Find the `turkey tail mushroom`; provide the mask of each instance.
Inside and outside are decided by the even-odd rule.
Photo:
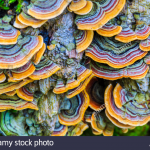
[[[18,96],[19,97],[27,101],[33,101],[34,98],[33,93],[34,92],[32,92],[25,86],[22,87],[16,90],[16,92]]]
[[[141,126],[146,124],[150,119],[149,113],[150,111],[148,107],[145,106],[148,104],[144,102],[146,102],[144,99],[141,99],[140,94],[137,94],[133,99],[128,101],[123,107],[119,108],[116,106],[115,102],[114,97],[117,98],[114,96],[115,92],[113,94],[113,89],[114,91],[112,84],[111,84],[106,88],[105,93],[105,101],[106,109],[110,116],[114,118],[120,122],[121,123],[126,125],[135,126]],[[142,100],[143,102],[141,105],[140,101]],[[125,96],[122,94],[121,92],[121,96]],[[117,103],[117,100],[116,101]]]
[[[68,126],[77,124],[83,119],[84,115],[85,112],[89,105],[89,97],[85,90],[83,91],[79,94],[70,99],[68,99],[66,98],[62,103],[60,107],[60,112],[58,116],[59,118],[59,122],[64,125],[67,125]]]
[[[28,77],[35,71],[35,67],[31,61],[28,62],[23,66],[19,68],[13,69],[8,70],[7,72],[8,78],[8,82],[16,82],[24,79]]]
[[[88,14],[84,15],[77,15],[75,22],[80,30],[96,30],[100,28],[104,25],[110,20],[118,15],[123,8],[125,4],[126,1],[124,0],[105,0],[103,1],[97,2],[93,2],[93,7],[92,9]]]
[[[47,23],[47,20],[42,20],[36,19],[33,17],[32,17],[24,12],[23,12],[17,16],[17,18],[16,23],[17,21],[17,20],[22,24],[26,26],[30,26],[34,28],[38,28],[42,26],[46,21]]]
[[[101,63],[105,63],[114,68],[122,68],[131,65],[136,61],[144,57],[144,56],[148,53],[141,50],[140,50],[138,42],[134,42],[129,44],[125,44],[121,42],[117,42],[114,38],[111,38],[103,37],[97,34],[98,35],[95,35],[94,39],[90,46],[85,50],[85,55],[91,58],[95,61]]]
[[[105,24],[102,28],[100,28],[97,30],[96,31],[99,35],[107,37],[111,37],[116,35],[120,33],[122,31],[122,27],[121,26],[117,26],[112,24],[110,20],[109,22]]]
[[[75,14],[82,15],[86,15],[87,14],[92,10],[93,4],[91,1],[87,1],[86,5],[82,8],[76,11],[74,11]],[[79,4],[78,7],[79,9]],[[81,5],[80,6],[81,8]]]
[[[38,0],[32,3],[28,6],[28,10],[27,13],[33,17],[37,19],[44,20],[51,19],[56,17],[60,15],[69,4],[72,1],[70,0],[45,0],[41,2],[42,1]]]
[[[5,69],[15,69],[24,66],[39,50],[42,46],[43,44],[43,37],[41,36],[27,36],[23,38],[18,40],[17,44],[13,45],[9,45],[1,46],[0,44],[0,56],[1,54],[0,61],[0,68]]]
[[[76,49],[78,53],[82,52],[82,51],[86,50],[91,43],[93,39],[94,35],[94,32],[91,30],[76,30],[74,34],[75,35]]]
[[[118,68],[113,68],[105,64],[102,64],[92,61],[91,60],[90,67],[94,75],[100,78],[106,79],[109,80],[115,80],[120,79],[124,77],[124,78],[128,78],[128,77],[132,79],[141,79],[146,76],[147,72],[148,74],[149,66],[142,60],[140,60],[131,65],[120,69]],[[145,60],[146,62],[146,57]],[[147,61],[148,63],[148,60]]]
[[[19,30],[15,29],[14,27],[9,24],[9,22],[4,22],[3,19],[5,18],[1,19],[0,20],[0,44],[3,45],[7,45],[16,44],[18,39],[18,36],[21,34]]]

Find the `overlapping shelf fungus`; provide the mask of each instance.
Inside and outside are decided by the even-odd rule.
[[[150,3],[148,0],[71,0],[23,0],[21,6],[20,12],[16,11],[14,7],[1,13],[0,24],[0,122],[0,132],[4,136],[79,136],[83,134],[86,129],[91,128],[93,135],[113,136],[115,127],[120,128],[124,134],[138,126],[142,126],[146,124],[150,121],[150,72],[149,68],[150,62]],[[3,4],[8,4],[5,0]]]

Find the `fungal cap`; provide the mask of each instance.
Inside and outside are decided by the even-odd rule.
[[[43,45],[41,49],[36,53],[33,59],[34,64],[37,65],[40,61],[46,49],[46,44],[44,42]]]
[[[7,75],[9,76],[8,81],[11,82],[16,82],[20,80],[22,80],[28,77],[35,71],[35,67],[30,60],[29,62],[28,62],[23,66],[19,68],[15,69],[11,69],[10,71],[11,73]]]
[[[64,125],[61,125],[61,128],[56,130],[55,132],[55,129],[51,135],[52,136],[65,136],[68,131],[68,127]]]
[[[73,98],[72,100],[75,101],[75,99],[79,101],[79,100],[82,101],[77,104],[82,106],[75,108],[79,110],[74,111],[78,113],[73,115],[76,115],[72,117],[74,118],[70,118],[70,115],[68,119],[65,114],[65,116],[63,116],[62,112],[60,113],[58,117],[59,117],[59,121],[60,123],[68,126],[72,125],[76,125],[77,124],[81,121],[83,120],[85,112],[89,105],[89,97],[85,90],[83,90],[80,94]],[[73,107],[72,104],[71,107]]]
[[[16,89],[18,89],[23,86],[31,82],[33,82],[33,80],[26,78],[28,79],[21,80],[23,81],[13,82],[5,82],[0,84],[0,94],[1,94],[12,91]]]
[[[139,49],[139,44],[136,42],[130,43],[130,45],[127,45],[123,43],[118,43],[120,47],[120,51],[118,51],[116,53],[117,48],[118,50],[117,41],[112,38],[109,38],[96,35],[94,38],[94,39],[90,46],[86,49],[85,54],[87,56],[91,58],[95,61],[100,63],[104,63],[107,64],[113,68],[123,68],[127,66],[131,65],[142,58],[148,53]],[[134,53],[137,56],[133,58]],[[128,54],[128,60],[126,57]]]
[[[37,36],[27,36],[24,38],[19,40],[17,44],[15,45],[6,46],[1,48],[1,53],[5,48],[11,52],[11,57],[7,54],[7,56],[5,58],[1,57],[0,60],[0,68],[5,69],[15,69],[21,67],[27,63],[33,56],[36,52],[38,52],[41,47],[42,47],[43,43],[43,37],[41,36],[35,37]],[[3,52],[4,54],[1,54],[2,56],[6,54],[4,53],[8,53],[6,52],[8,51],[4,52],[6,51]],[[16,52],[17,50],[17,54]]]
[[[140,21],[136,27],[135,33],[137,38],[137,40],[144,40],[148,38],[150,34],[150,27],[145,25],[145,23]]]
[[[82,135],[85,130],[89,128],[89,126],[87,124],[82,121],[76,125],[72,132],[72,136],[78,136]]]
[[[48,46],[47,47],[48,50],[53,50],[56,46],[56,44],[52,44]]]
[[[102,133],[104,131],[97,126],[96,116],[95,118],[95,113],[93,113],[91,119],[91,125],[93,129],[99,133]]]
[[[128,43],[137,39],[137,37],[134,31],[131,31],[133,30],[128,27],[128,31],[127,29],[122,29],[122,30],[119,34],[115,36],[115,39],[119,41],[124,43]]]
[[[60,69],[60,67],[56,65],[56,64],[49,60],[43,57],[39,63],[39,64],[35,66],[36,68],[36,69],[33,74],[29,76],[31,79],[36,80],[44,79],[49,77],[55,73]]]
[[[124,124],[122,123],[117,120],[110,115],[106,109],[105,112],[105,113],[109,120],[116,126],[120,128],[126,129],[130,128],[134,127],[126,124]]]
[[[29,8],[27,12],[28,14],[37,19],[44,20],[51,19],[56,17],[60,15],[71,1],[72,0],[59,0],[61,1],[56,0],[55,4],[54,7],[52,2],[55,0],[53,0],[53,1],[50,0],[49,4],[51,2],[52,4],[52,6],[48,6],[50,7],[48,9],[44,8],[40,9],[37,8],[42,6],[37,6],[36,4],[36,7],[33,3],[30,7],[29,5]],[[46,4],[45,7],[47,7]],[[54,9],[55,7],[55,11]]]
[[[114,36],[118,34],[122,31],[122,27],[120,26],[116,26],[112,24],[108,23],[109,24],[105,24],[102,28],[100,28],[97,30],[96,31],[98,34],[106,37],[110,37]]]
[[[54,93],[57,94],[65,93],[67,90],[64,84],[62,79],[58,79],[56,85],[56,86],[53,90]]]
[[[91,43],[93,39],[94,35],[94,31],[90,30],[85,30],[83,31],[78,31],[78,33],[75,38],[76,38],[76,49],[78,53],[82,52],[82,51],[86,50]]]
[[[28,109],[26,108],[33,109],[38,110],[38,109],[37,105],[35,101],[31,102],[28,102],[21,99],[17,96],[16,95],[12,96],[8,96],[3,94],[0,96],[0,109],[11,110],[9,109],[19,110]]]
[[[4,82],[6,79],[6,77],[2,70],[0,72],[0,83]]]
[[[23,12],[20,14],[19,13],[18,19],[21,23],[27,26],[32,26],[33,28],[37,28],[42,26],[47,20],[39,20],[32,17],[28,15]]]
[[[103,131],[102,129],[101,132],[99,132],[95,130],[92,128],[92,133],[95,135],[100,135],[104,132]]]
[[[116,87],[115,87],[113,92],[114,100],[115,103],[118,108],[121,108],[123,104],[122,103],[122,99],[121,101],[122,97],[121,93],[122,95],[121,90],[123,89],[119,83],[117,83]]]
[[[84,90],[89,82],[90,82],[91,78],[95,75],[92,74],[82,82],[80,84],[78,87],[68,91],[68,93],[66,97],[69,98],[71,98],[75,96]]]
[[[20,31],[11,26],[12,25],[7,24],[5,28],[5,25],[2,26],[1,24],[2,27],[0,37],[0,44],[3,45],[10,45],[18,43],[17,42],[18,36],[21,34]]]
[[[4,93],[9,96],[14,96],[16,94],[16,90],[14,90],[12,91]]]
[[[80,16],[82,17],[77,17],[75,23],[76,21],[76,23],[78,27],[78,29],[83,30],[96,30],[100,28],[104,25],[110,20],[117,16],[123,8],[126,2],[126,0],[108,0],[106,1],[102,4],[102,5],[98,3],[94,2],[93,3],[93,7],[91,11],[88,14],[84,15]],[[95,22],[91,22],[92,19]],[[98,12],[95,12],[96,11]]]
[[[18,97],[20,97],[20,98],[25,100],[28,101],[33,101],[33,93],[30,91],[28,91],[30,90],[25,87],[22,87],[16,90]]]
[[[70,5],[69,8],[69,10],[73,11],[77,11],[82,9],[87,5],[87,1],[85,0],[73,0]]]
[[[144,51],[150,51],[150,37],[147,37],[149,38],[140,42],[140,49]]]
[[[74,88],[78,87],[80,84],[81,83],[73,78],[70,79],[68,79],[67,82],[66,87],[67,91]]]
[[[13,25],[13,26],[17,28],[22,29],[27,27],[27,25],[22,24],[18,19],[18,17],[16,17],[15,21]]]
[[[93,61],[91,63],[91,68],[94,75],[100,78],[106,79],[109,80],[116,80],[124,77],[125,78],[131,77],[129,78],[134,79],[141,79],[145,77],[149,69],[149,66],[146,64],[145,64],[143,60],[139,60],[141,61],[138,61],[132,65],[129,66],[124,68],[118,69],[116,69],[104,64],[100,64]],[[145,62],[147,63],[149,62],[149,58],[147,55],[145,58]]]
[[[145,117],[140,116],[139,118],[137,115],[135,120],[135,114],[133,117],[127,114],[126,115],[125,119],[124,116],[124,111],[122,111],[122,109],[117,108],[114,102],[113,95],[113,88],[112,84],[109,84],[105,91],[104,97],[106,98],[104,99],[105,101],[106,108],[109,114],[114,118],[120,122],[126,125],[137,126],[141,125],[139,126],[141,126],[145,124],[149,121],[149,116],[145,116]]]
[[[98,81],[99,80],[95,77],[93,77],[87,85],[86,88],[86,90],[89,96],[90,100],[90,102],[89,107],[94,110],[96,111],[100,111],[104,109],[105,107],[106,106],[95,101],[95,97],[94,99],[93,94],[94,94],[96,93],[92,93],[93,87],[94,89],[94,83],[95,85]]]
[[[81,9],[76,11],[74,11],[74,13],[79,15],[83,15],[87,14],[92,10],[93,4],[91,1],[87,1],[86,5]]]
[[[86,69],[87,68],[81,65],[77,68],[77,78],[78,82],[82,82],[92,74],[92,70]]]

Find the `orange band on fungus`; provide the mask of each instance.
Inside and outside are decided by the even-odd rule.
[[[139,107],[136,101],[131,101],[126,104],[124,109],[123,107],[120,109],[115,105],[113,95],[113,87],[111,83],[106,89],[105,92],[105,102],[106,108],[108,112],[112,117],[116,119],[121,123],[126,125],[137,126],[141,126],[147,123],[150,119],[149,112],[148,108],[145,108],[144,105],[142,109],[140,105]],[[142,110],[145,109],[147,110]],[[144,115],[143,113],[144,111]]]
[[[86,87],[88,83],[89,83],[91,79],[94,75],[92,74],[82,82],[80,84],[77,88],[69,90],[67,96],[65,97],[70,98],[71,98],[83,91]]]
[[[33,94],[31,91],[29,91],[26,87],[22,87],[16,90],[18,97],[19,97],[27,101],[33,101],[33,97],[34,99]]]
[[[128,77],[132,79],[141,79],[145,77],[149,69],[149,66],[145,63],[144,62],[143,60],[140,60],[131,65],[124,68],[119,69],[117,68],[113,68],[105,64],[96,63],[95,61],[91,61],[91,65],[90,68],[91,68],[94,75],[100,78],[106,79],[109,80],[115,80],[120,79],[124,77],[124,78],[128,78]],[[145,59],[145,60],[147,63],[148,59]]]
[[[38,65],[34,66],[36,67],[36,69],[33,74],[29,76],[31,79],[36,80],[44,79],[49,77],[55,73],[60,69],[60,67],[56,65],[56,64],[49,60],[44,57],[43,57]]]
[[[82,121],[79,123],[78,123],[72,131],[71,137],[72,136],[78,136],[82,135],[85,130],[89,128],[89,126],[85,123]]]
[[[56,44],[52,44],[48,46],[47,47],[48,50],[53,50],[56,46]]]
[[[68,102],[66,103],[70,103],[70,105],[69,109],[61,108],[60,113],[58,116],[59,117],[59,121],[60,123],[68,126],[77,124],[83,119],[84,115],[85,112],[89,105],[89,99],[88,95],[85,90],[83,91],[79,94],[72,98],[66,101]],[[72,113],[73,112],[75,113]]]
[[[1,48],[0,49],[0,56],[1,54],[0,61],[0,68],[7,69],[15,69],[21,67],[27,63],[39,50],[43,45],[43,37],[41,36],[35,37],[37,36],[27,36],[23,38],[18,40],[18,43],[15,45],[8,45]],[[9,50],[9,54],[8,52]]]
[[[6,79],[6,77],[2,70],[0,72],[0,83],[4,82]]]
[[[17,93],[16,90],[14,90],[12,91],[4,93],[9,96],[13,96]]]
[[[116,87],[115,87],[113,92],[114,100],[115,103],[118,108],[121,108],[123,104],[122,100],[123,98],[122,99],[122,94],[125,95],[125,91],[123,91],[123,89],[119,83],[117,83]]]
[[[10,25],[6,25],[6,30],[5,28],[5,24],[4,26],[0,25],[0,32],[1,30],[0,35],[0,44],[3,45],[7,45],[16,44],[17,42],[18,36],[21,34],[20,31],[16,30],[15,28]]]
[[[33,28],[37,28],[42,26],[46,21],[47,23],[47,20],[39,20],[32,17],[27,14],[26,15],[23,11],[20,15],[19,13],[18,19],[21,23],[27,26],[32,26]]]
[[[9,109],[20,110],[27,109],[27,108],[31,109],[38,110],[37,103],[36,101],[30,102],[25,101],[16,96],[17,95],[12,96],[8,96],[3,94],[3,95],[0,96],[0,109],[11,110]]]
[[[28,27],[27,26],[21,23],[18,19],[18,18],[17,16],[13,25],[15,27],[21,29]]]
[[[35,55],[33,59],[34,64],[37,65],[40,61],[46,49],[46,44],[44,43],[42,47]]]
[[[55,88],[53,90],[54,93],[57,94],[65,93],[67,90],[64,84],[62,79],[57,79],[57,82]]]
[[[96,30],[100,28],[104,25],[110,20],[118,15],[123,8],[126,2],[126,0],[104,0],[106,1],[94,2],[93,3],[93,7],[91,11],[88,14],[79,16],[79,15],[76,17],[75,22],[80,30]]]
[[[76,30],[75,35],[76,45],[76,49],[78,53],[82,52],[82,51],[86,50],[91,43],[93,39],[94,35],[94,32],[91,30]]]
[[[96,113],[93,113],[91,119],[92,120],[91,123],[92,128],[99,133],[102,133],[103,131],[103,130],[97,127],[96,119],[95,114]]]
[[[73,0],[70,5],[69,8],[69,10],[73,11],[77,11],[82,9],[87,5],[87,1],[85,0]]]
[[[19,68],[10,70],[10,74],[8,74],[9,78],[8,79],[9,82],[17,82],[18,80],[22,80],[28,77],[35,71],[35,66],[31,63],[33,62],[28,61],[30,62],[28,62],[23,66]]]
[[[28,79],[21,80],[23,81],[13,82],[5,82],[0,84],[0,94],[1,94],[12,91],[16,89],[18,89],[23,86],[31,82],[33,82],[33,80],[26,78]]]
[[[117,26],[112,24],[109,22],[106,24],[101,28],[95,31],[98,33],[98,34],[103,36],[110,37],[114,36],[118,34],[122,31],[122,27],[121,26]]]
[[[125,124],[123,124],[121,123],[110,115],[106,109],[105,111],[106,115],[111,122],[116,126],[120,128],[126,129],[131,128],[132,128],[132,126]]]
[[[147,53],[139,49],[139,43],[135,42],[134,42],[130,44],[125,44],[121,42],[117,42],[114,38],[103,37],[95,34],[93,42],[91,44],[86,50],[86,51],[85,55],[91,58],[95,61],[101,63],[105,63],[114,68],[122,68],[131,65],[138,60],[144,57]]]
[[[140,42],[140,49],[144,51],[150,51],[150,35],[147,39]]]
[[[80,10],[74,11],[74,13],[79,15],[83,15],[87,14],[92,10],[93,4],[91,1],[87,1],[86,5],[81,9]],[[81,5],[80,4],[80,6],[81,6]]]
[[[68,79],[67,82],[66,87],[67,91],[74,88],[78,87],[80,84],[81,83],[73,78],[70,79]]]
[[[53,136],[65,136],[68,130],[68,127],[64,125],[61,125],[60,127],[56,129],[56,127],[54,130],[52,134],[50,135]],[[59,130],[59,128],[60,128],[60,129]]]
[[[51,19],[56,17],[60,15],[68,5],[71,1],[72,0],[45,0],[47,1],[43,1],[42,4],[40,1],[34,2],[36,3],[35,6],[33,2],[30,7],[29,5],[28,14],[37,19],[45,20],[47,19]]]
[[[102,129],[101,132],[95,131],[97,130],[92,129],[92,133],[95,135],[100,135],[104,132],[103,131]]]
[[[90,70],[85,67],[81,65],[77,68],[77,80],[78,82],[82,82],[92,74],[92,70]]]

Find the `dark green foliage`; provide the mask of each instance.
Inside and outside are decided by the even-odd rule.
[[[0,8],[5,10],[9,10],[9,9],[8,5],[15,3],[16,1],[18,3],[16,7],[16,12],[19,13],[21,11],[22,5],[23,0],[8,0],[8,4],[4,1],[5,0],[0,0]]]
[[[9,7],[6,6],[4,0],[0,0],[0,8],[6,10],[10,9],[9,8]]]
[[[149,128],[150,130],[149,125],[143,125],[145,126],[141,126],[134,128],[136,129],[130,130],[126,133],[123,133],[121,129],[116,127],[115,128],[113,137],[114,136],[148,136],[149,134]],[[89,129],[88,129],[85,131],[84,132],[82,135],[82,136],[96,136],[94,135],[93,135],[92,130],[90,127]],[[98,135],[101,136],[103,135]]]
[[[22,7],[22,4],[23,0],[17,0],[18,2],[17,9],[16,7],[16,12],[20,12]],[[10,0],[13,1],[15,0]]]
[[[122,133],[121,129],[120,129],[116,127],[115,129],[114,136],[145,136],[149,135],[148,130],[149,132],[149,125],[143,125],[145,126],[140,126],[135,128],[134,130],[130,130],[126,133]]]

